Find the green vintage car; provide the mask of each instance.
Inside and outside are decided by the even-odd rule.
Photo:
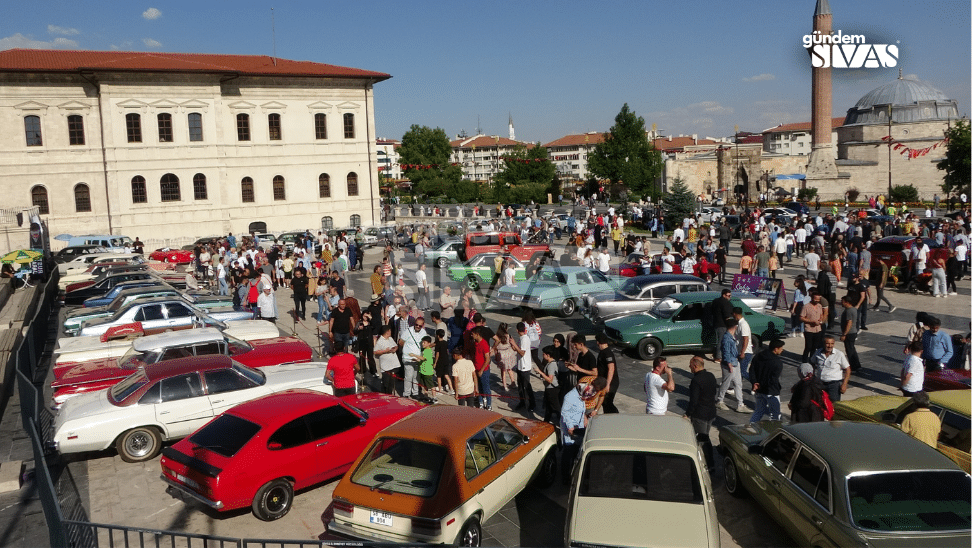
[[[585,302],[586,298],[593,295],[614,295],[617,289],[630,278],[615,276],[607,276],[599,271],[584,267],[563,267],[546,267],[526,281],[511,287],[501,287],[487,303],[488,308],[500,308],[527,307],[533,309],[555,311],[565,318],[573,315],[579,305]]]
[[[719,449],[723,456],[726,489],[733,496],[741,497],[748,493],[788,534],[797,546],[815,547],[968,547],[970,543],[970,502],[972,480],[956,464],[934,449],[899,430],[883,424],[857,422],[829,421],[783,425],[777,420],[719,427]]]
[[[490,285],[493,279],[495,253],[483,253],[476,256],[462,264],[451,265],[448,269],[449,277],[454,281],[462,283],[466,287],[475,291],[484,285]],[[504,259],[512,261],[515,271],[515,281],[522,281],[526,280],[524,263],[512,256],[504,256]]]
[[[715,331],[709,322],[705,321],[712,301],[720,296],[720,292],[692,292],[673,295],[662,300],[647,312],[605,320],[604,331],[607,336],[621,345],[635,348],[640,358],[644,360],[652,360],[665,351],[692,351],[703,352],[712,350],[716,347]],[[739,296],[732,296],[731,301],[733,307],[740,307],[751,329],[753,338],[752,343],[755,351],[764,342],[780,337],[784,333],[785,323],[783,319],[755,312],[745,304]]]

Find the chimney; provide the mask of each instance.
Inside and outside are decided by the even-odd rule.
[[[669,136],[668,137],[668,141],[671,142],[672,142],[673,138],[671,135]]]
[[[693,144],[698,144],[698,138],[697,134],[692,134]]]

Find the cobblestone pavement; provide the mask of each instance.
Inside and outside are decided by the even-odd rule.
[[[236,537],[296,539],[317,539],[324,531],[323,520],[336,480],[298,494],[292,511],[278,522],[262,523],[246,511],[220,514],[195,504],[187,504],[166,495],[157,459],[143,464],[126,464],[113,451],[68,457],[68,468],[92,522]],[[944,329],[950,333],[969,330],[970,302],[969,279],[958,282],[959,295],[944,300],[890,291],[888,297],[898,307],[896,312],[870,312],[867,331],[862,333],[857,344],[865,369],[852,378],[845,400],[871,394],[895,394],[906,332],[917,311],[929,310],[942,319]],[[567,490],[559,484],[545,491],[527,489],[484,525],[484,546],[562,546]],[[733,499],[724,492],[721,463],[712,472],[723,546],[759,547],[792,545],[792,541],[752,501]],[[647,365],[629,353],[618,352],[621,386],[616,403],[623,413],[644,414],[643,380]],[[687,404],[690,375],[688,369],[689,353],[668,356],[675,373],[676,390],[670,399],[669,412],[682,415]],[[575,331],[592,335],[590,322],[578,315],[569,319],[541,316],[545,345],[554,334]],[[362,300],[370,295],[368,276],[382,253],[376,248],[367,251],[364,271],[350,274],[350,286]],[[787,339],[783,357],[787,367],[781,380],[785,390],[797,380],[796,371],[804,339]],[[282,332],[294,333],[317,349],[318,333],[315,321],[297,322],[285,319],[277,322]],[[516,400],[502,390],[497,378],[494,382],[494,409],[512,416]],[[489,325],[520,321],[512,311],[486,313]],[[749,417],[734,412],[720,411],[715,426],[742,422]],[[288,290],[278,291],[279,316],[285,317],[294,306]],[[443,285],[457,286],[437,269],[429,268],[430,281],[436,285],[435,298]],[[731,249],[730,272],[738,271],[738,240]],[[800,270],[786,263],[780,275],[789,282]],[[315,302],[310,303],[308,318],[318,309]],[[534,390],[541,391],[539,378],[533,379]],[[414,260],[406,257],[405,264],[414,266]],[[753,400],[747,395],[746,401],[752,408]],[[444,402],[454,401],[443,395]],[[718,442],[713,428],[713,442]]]

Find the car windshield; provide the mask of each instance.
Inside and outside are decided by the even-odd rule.
[[[232,457],[250,441],[257,432],[261,429],[260,425],[230,414],[222,414],[189,437],[189,441],[198,446],[226,457]]]
[[[266,383],[266,377],[264,373],[256,369],[251,368],[238,363],[234,362],[232,367],[241,375],[253,382],[254,384],[262,386]]]
[[[565,285],[567,282],[566,276],[562,272],[541,271],[535,275],[533,281],[538,282],[547,282]]]
[[[351,476],[352,482],[369,488],[428,498],[434,496],[437,490],[447,454],[446,448],[442,446],[414,440],[395,438],[380,438],[373,445]]]
[[[249,343],[228,335],[224,334],[224,336],[227,342],[229,355],[234,356],[248,352],[253,348]]]
[[[871,253],[878,252],[898,252],[902,251],[902,246],[900,243],[886,242],[882,242],[878,241],[873,243],[869,249]]]
[[[699,475],[694,461],[690,456],[634,451],[596,451],[589,454],[585,460],[579,488],[579,497],[599,497],[697,504],[704,502]]]
[[[650,310],[650,314],[661,319],[667,319],[673,317],[681,306],[681,303],[673,299],[669,298],[660,301]]]
[[[639,280],[629,279],[623,284],[619,290],[619,293],[625,296],[634,298],[639,296],[642,292],[645,284]]]
[[[853,524],[864,529],[893,532],[968,530],[971,512],[969,502],[972,493],[969,476],[962,471],[923,471],[919,470],[855,475],[847,478],[847,487]]]
[[[147,377],[144,371],[139,371],[126,378],[111,388],[110,392],[111,398],[115,403],[119,403],[149,382]]]
[[[120,368],[127,369],[134,369],[146,365],[153,364],[159,361],[160,351],[156,349],[145,351],[139,351],[132,347],[117,361]]]

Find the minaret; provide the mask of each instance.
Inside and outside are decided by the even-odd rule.
[[[509,139],[511,140],[515,140],[515,132],[512,117],[510,112],[509,119]]]
[[[811,67],[812,75],[812,147],[807,169],[807,179],[837,178],[837,173],[831,136],[832,132],[832,98],[831,67]],[[830,35],[832,31],[832,14],[828,0],[817,0],[813,18],[813,31],[823,35]]]

